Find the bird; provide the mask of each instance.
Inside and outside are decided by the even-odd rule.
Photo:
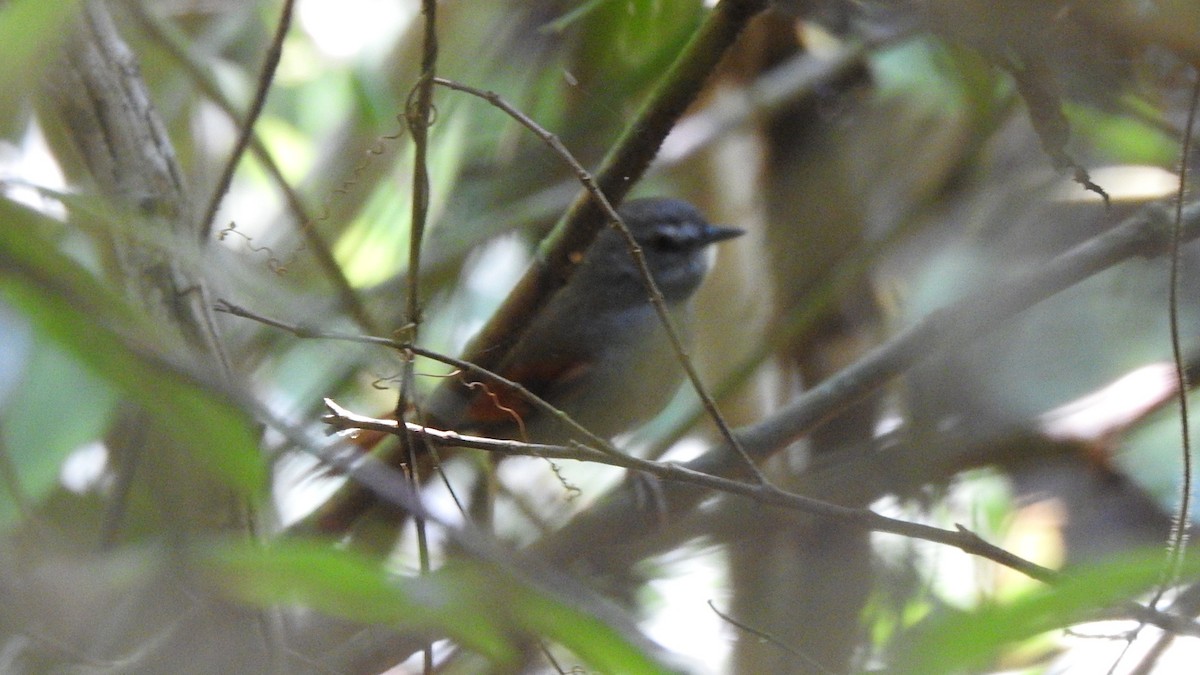
[[[557,408],[597,436],[607,439],[637,428],[661,412],[681,383],[684,373],[667,332],[653,304],[643,276],[622,233],[611,227],[601,230],[565,286],[553,295],[495,369],[500,375],[519,384]],[[646,198],[628,201],[617,210],[643,254],[647,267],[686,346],[690,342],[692,317],[691,299],[710,270],[713,244],[742,235],[741,229],[711,225],[694,205],[676,198]],[[539,410],[514,389],[462,375],[436,390],[423,410],[434,425],[487,436],[531,442],[559,444],[578,439],[567,424]]]

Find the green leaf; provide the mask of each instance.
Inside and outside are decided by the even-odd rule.
[[[1118,560],[1069,572],[1058,585],[1040,588],[1010,603],[987,605],[973,611],[948,614],[923,626],[894,668],[895,672],[936,674],[968,670],[985,665],[1000,653],[1042,633],[1095,619],[1102,610],[1116,607],[1123,601],[1148,591],[1161,582],[1165,563],[1162,550],[1123,556]],[[1200,558],[1192,554],[1185,560],[1181,574],[1185,579],[1200,573]]]
[[[8,120],[22,118],[15,113],[23,106],[27,95],[39,87],[41,73],[46,66],[53,63],[60,45],[67,34],[65,23],[77,12],[78,0],[12,0],[0,5],[0,43],[3,47],[4,67],[0,69],[0,121],[0,127],[7,127]]]
[[[292,541],[264,548],[238,541],[215,549],[209,556],[214,582],[240,599],[258,604],[292,603],[351,620],[390,625],[447,637],[499,664],[513,664],[519,655],[521,634],[536,634],[560,643],[597,670],[608,673],[662,673],[667,671],[607,623],[499,568],[479,562],[456,561],[426,576],[397,578],[387,574],[378,563],[358,554],[315,543]]]
[[[1157,117],[1152,109],[1138,101],[1127,97],[1127,103],[1130,109],[1143,112],[1143,116],[1139,117],[1126,110],[1115,113],[1086,105],[1070,104],[1065,107],[1065,111],[1078,134],[1092,143],[1113,162],[1173,167],[1178,158],[1178,140],[1152,121]]]
[[[559,17],[548,22],[539,28],[540,32],[551,33],[559,33],[565,30],[584,18],[605,3],[612,0],[586,0],[574,8],[567,11]]]
[[[278,603],[296,604],[331,615],[363,622],[401,626],[409,629],[442,631],[465,646],[498,662],[513,662],[519,650],[506,635],[508,629],[500,617],[504,608],[478,593],[481,580],[469,566],[447,569],[426,577],[396,580],[389,577],[378,563],[358,554],[308,542],[289,542],[267,548],[236,543],[218,549],[210,558],[216,582],[235,596],[249,602],[266,605]]]
[[[532,633],[542,635],[564,646],[598,671],[606,673],[657,673],[668,672],[613,628],[599,619],[551,597],[528,592],[520,595],[512,610],[519,615],[519,623]]]
[[[63,25],[75,12],[79,0],[10,0],[0,11],[0,42],[4,47],[8,67],[2,70],[0,82],[7,86],[23,81],[30,76],[27,69],[38,65],[63,39]]]
[[[70,453],[84,444],[101,436],[108,423],[116,402],[115,391],[89,371],[75,358],[52,342],[36,339],[36,334],[31,333],[31,349],[24,356],[24,377],[10,399],[4,404],[0,418],[0,437],[12,463],[23,494],[34,502],[42,501],[57,484],[62,465]],[[0,498],[0,526],[10,524],[17,515],[8,500]],[[64,392],[70,392],[71,414],[64,414],[64,407],[69,401]]]

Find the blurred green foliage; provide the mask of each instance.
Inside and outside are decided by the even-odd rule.
[[[336,341],[303,340],[244,320],[220,320],[234,364],[234,386],[222,384],[210,364],[196,365],[169,326],[153,324],[109,262],[120,241],[169,251],[224,298],[290,324],[355,332],[301,229],[317,231],[383,331],[400,327],[406,293],[413,162],[403,117],[420,58],[420,17],[415,3],[386,11],[363,0],[336,22],[313,1],[301,4],[255,133],[305,209],[295,213],[258,155],[243,158],[214,225],[238,232],[196,253],[100,195],[51,110],[35,109],[32,97],[78,3],[13,0],[0,8],[0,191],[0,300],[15,316],[0,316],[0,378],[0,525],[13,553],[0,553],[0,602],[25,585],[36,598],[0,621],[0,656],[23,624],[66,615],[73,573],[33,583],[9,557],[31,560],[33,570],[60,570],[60,547],[107,571],[132,558],[138,572],[176,559],[154,547],[179,535],[161,527],[149,490],[128,494],[115,550],[90,550],[92,534],[112,517],[118,488],[100,479],[85,496],[68,494],[58,478],[72,452],[110,436],[122,410],[135,403],[188,452],[189,467],[231,489],[260,512],[257,536],[270,540],[279,526],[272,509],[325,480],[308,474],[285,486],[298,434],[316,430],[321,397],[331,396],[369,414],[394,406],[398,360],[392,351]],[[925,23],[882,3],[829,3],[881,13],[823,27],[838,50],[876,37],[881,26],[897,33],[869,44],[857,78],[821,80],[778,110],[750,109],[681,165],[659,164],[648,182],[653,190],[688,197],[722,220],[752,228],[750,253],[722,254],[718,296],[701,314],[700,326],[729,340],[723,348],[700,344],[698,357],[721,366],[764,355],[795,338],[780,328],[807,311],[817,317],[863,280],[882,316],[861,333],[882,339],[930,312],[1027,270],[1111,225],[1140,204],[1068,200],[1014,80],[1015,65],[1045,65],[1071,132],[1066,149],[1081,166],[1142,165],[1177,170],[1188,79],[1196,77],[1177,45],[1131,20],[1105,24],[1133,2],[1080,4],[1081,15],[1040,7],[1019,21]],[[223,533],[198,560],[209,583],[240,608],[298,605],[355,623],[413,627],[444,635],[500,666],[520,664],[523,634],[536,634],[603,672],[664,672],[658,655],[565,589],[464,560],[422,577],[402,576],[348,549],[292,541],[251,545]],[[496,92],[560,138],[587,167],[594,167],[711,9],[698,0],[583,0],[579,2],[444,2],[439,5],[439,75]],[[968,440],[1018,428],[1148,362],[1168,358],[1165,262],[1127,262],[1057,295],[966,349],[932,355],[907,378],[888,411],[914,439],[967,430]],[[495,307],[538,240],[578,189],[570,170],[539,140],[485,101],[437,88],[429,154],[433,204],[420,277],[423,345],[454,353]],[[879,662],[898,672],[988,672],[1009,654],[1149,591],[1161,577],[1162,556],[1113,551],[1113,561],[1071,573],[1059,586],[1000,589],[993,571],[955,576],[978,561],[941,548],[878,545],[885,564],[861,616],[865,635],[852,668]],[[227,2],[200,9],[145,3],[111,3],[186,175],[191,210],[201,210],[226,159],[280,11],[276,4]],[[997,485],[1009,467],[930,478],[920,494],[892,494],[897,512],[950,527],[962,521],[991,541],[1003,541],[1023,498]],[[803,53],[811,23],[784,14],[783,2],[772,16],[775,33],[757,24],[696,106],[691,121],[716,119],[768,69],[795,57],[816,68],[825,56]],[[1121,476],[1167,506],[1179,501],[1178,413],[1166,409],[1103,447]],[[594,503],[594,493],[573,502],[559,477],[538,464],[503,524],[522,542]],[[753,423],[793,395],[794,365],[763,358],[756,392],[726,403]],[[785,257],[802,266],[836,266],[780,317],[778,299],[802,284],[763,272],[767,232]],[[69,193],[43,191],[54,207],[38,213],[12,196],[37,161],[63,169]],[[855,252],[786,246],[788,235],[851,226],[863,229]],[[836,190],[848,200],[830,221],[797,197],[785,221],[769,221],[763,203]],[[1184,348],[1195,350],[1195,251],[1185,250]],[[736,540],[704,511],[678,539],[716,546]],[[781,572],[775,596],[760,604],[784,612],[803,585]],[[297,428],[261,436],[254,417],[264,409]],[[138,583],[131,572],[94,584],[120,598]],[[434,386],[447,368],[421,362],[419,390]],[[771,471],[804,475],[806,463],[790,456]],[[194,479],[186,472],[148,477],[169,488]],[[930,4],[969,20],[974,3]],[[889,451],[922,468],[919,444]],[[1162,3],[1186,29],[1194,7]],[[740,588],[698,586],[694,596],[736,595]],[[106,620],[137,623],[131,602]],[[985,9],[993,17],[1021,9],[1012,3]],[[696,651],[726,636],[696,635]],[[96,661],[118,660],[100,644]],[[55,540],[49,552],[30,532]],[[789,162],[816,147],[815,160]],[[785,33],[790,53],[775,53]]]

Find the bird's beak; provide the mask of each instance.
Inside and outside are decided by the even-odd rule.
[[[746,233],[743,229],[711,225],[707,225],[703,231],[702,240],[705,245],[738,237]]]

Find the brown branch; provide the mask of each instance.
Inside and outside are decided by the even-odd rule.
[[[1056,573],[992,545],[962,528],[948,530],[880,515],[868,509],[847,507],[779,489],[773,486],[746,482],[704,473],[673,462],[657,462],[626,455],[614,455],[580,445],[566,446],[484,438],[431,428],[416,423],[372,418],[352,413],[326,398],[327,415],[322,420],[338,429],[370,429],[398,435],[409,433],[421,434],[437,445],[466,447],[504,454],[588,461],[639,471],[672,482],[705,488],[709,491],[747,497],[759,503],[857,524],[871,530],[891,533],[955,547],[1014,569],[1043,582],[1055,581]]]
[[[414,156],[412,183],[412,215],[409,236],[408,282],[405,325],[408,341],[417,342],[421,322],[419,289],[421,249],[428,216],[430,189],[427,160],[428,146],[428,131],[433,115],[433,79],[436,73],[438,46],[436,34],[436,0],[422,0],[422,11],[424,18],[423,51],[420,77],[406,107],[405,118],[413,142]],[[406,353],[395,410],[397,418],[403,418],[414,390],[414,358]],[[431,567],[425,519],[415,518],[419,564],[422,574],[429,574]],[[412,434],[405,432],[398,434],[400,448],[410,468],[417,466],[417,448]],[[426,642],[423,649],[424,662],[423,673],[433,673],[432,642]],[[419,499],[422,488],[421,480],[415,470],[407,474],[414,493]],[[393,536],[398,537],[400,532],[394,531]]]
[[[556,459],[571,459],[597,462],[620,466],[626,464],[609,458],[615,456],[584,446],[573,447],[492,438],[463,434],[450,430],[442,430],[411,422],[402,423],[394,419],[380,419],[356,414],[342,407],[327,397],[324,401],[327,411],[321,420],[335,430],[374,430],[399,436],[406,431],[421,435],[438,446],[471,448],[505,455],[528,456]]]
[[[248,319],[283,330],[301,338],[338,340],[385,347],[434,360],[471,374],[483,380],[492,382],[506,389],[510,389],[544,414],[556,419],[570,428],[599,450],[609,455],[623,455],[610,442],[596,435],[565,413],[515,381],[466,361],[389,338],[320,330],[296,324],[291,324],[257,314],[221,299],[216,306],[217,311]]]
[[[119,34],[104,3],[89,2],[84,5],[74,38],[68,41],[64,60],[47,71],[45,88],[97,187],[131,217],[124,221],[151,234],[113,230],[108,253],[117,268],[112,270],[127,294],[160,321],[177,329],[200,359],[212,359],[223,376],[229,376],[229,362],[211,311],[207,286],[180,262],[178,248],[195,240],[188,192],[173,146],[140,73],[137,59]],[[170,248],[145,244],[155,239],[172,241]]]
[[[92,240],[109,248],[101,254],[114,263],[108,271],[113,282],[140,311],[125,318],[152,326],[159,345],[172,349],[161,358],[229,377],[230,370],[202,274],[187,262],[199,258],[200,249],[187,188],[172,143],[139,70],[138,60],[122,38],[108,12],[108,2],[83,2],[79,19],[65,45],[64,55],[46,70],[45,90],[68,135],[84,162],[94,190],[104,197],[96,210],[120,214],[103,235]],[[196,457],[174,431],[171,423],[130,402],[112,424],[107,445],[118,488],[111,496],[104,526],[115,528],[126,516],[125,481],[136,480],[163,515],[158,527],[169,529],[174,536],[232,530],[253,532],[252,508],[229,486],[214,475],[194,472]],[[86,220],[78,210],[72,209],[73,222]],[[148,347],[142,343],[132,349],[145,354]],[[121,434],[133,428],[145,433]]]
[[[419,80],[410,95],[405,114],[405,119],[414,146],[414,162],[412,182],[413,195],[408,268],[408,283],[406,309],[407,330],[411,330],[408,342],[415,342],[416,332],[420,322],[420,297],[419,292],[421,248],[428,217],[430,189],[427,161],[428,149],[428,132],[433,116],[433,91],[438,50],[436,34],[436,2],[432,0],[423,0],[421,12],[425,15],[423,42],[422,70]],[[398,410],[403,410],[406,397],[401,395]],[[402,393],[407,391],[406,384],[402,388]]]
[[[1168,215],[1156,204],[1142,210],[1111,230],[1086,241],[1052,259],[1029,273],[1020,275],[963,299],[951,306],[937,310],[896,335],[849,367],[800,396],[768,421],[746,430],[747,434],[764,440],[753,444],[758,449],[777,448],[802,436],[923,359],[953,346],[960,345],[1003,325],[1010,318],[1049,297],[1095,274],[1134,256],[1150,257],[1164,253],[1169,245]],[[1183,238],[1189,240],[1200,236],[1200,201],[1187,206],[1183,214]]]

